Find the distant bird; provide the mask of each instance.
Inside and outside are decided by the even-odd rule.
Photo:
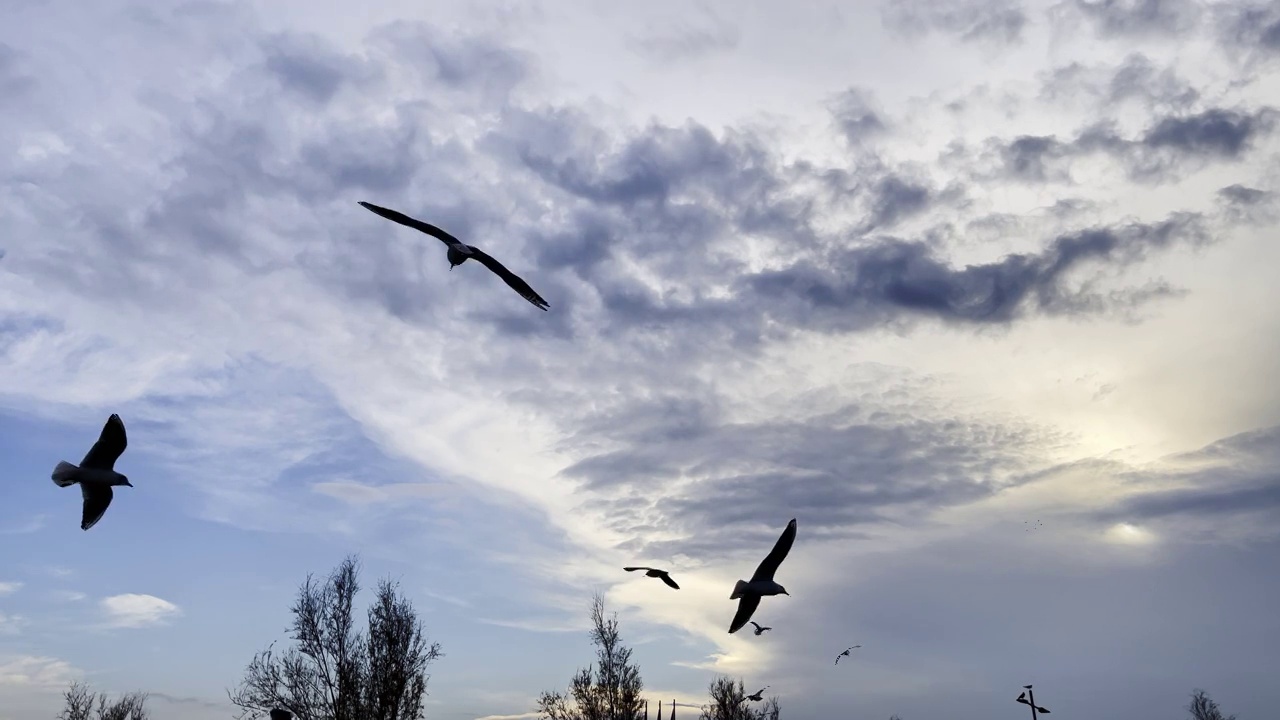
[[[624,570],[631,571],[643,570],[648,571],[644,574],[648,577],[655,577],[659,578],[670,587],[678,590],[679,586],[669,575],[667,571],[654,568],[635,566],[630,567],[624,567]]]
[[[292,720],[293,714],[286,710],[277,708],[269,711],[270,720]]]
[[[59,461],[51,475],[53,482],[63,488],[77,483],[81,485],[83,499],[82,530],[88,531],[103,516],[113,498],[112,486],[124,486],[133,487],[126,476],[113,470],[114,464],[126,448],[127,442],[125,427],[120,417],[113,413],[106,422],[97,441],[83,459],[79,467],[65,461]]]
[[[771,686],[766,686],[753,694],[745,696],[744,700],[751,700],[749,701],[759,702],[763,700],[762,693]]]
[[[763,627],[754,621],[749,622],[755,627],[754,634],[758,636],[765,632],[774,629],[771,627]]]
[[[441,228],[415,219],[401,213],[360,200],[360,205],[380,216],[430,235],[442,241],[448,246],[447,255],[451,270],[469,259],[475,259],[499,276],[513,289],[532,304],[546,311],[550,305],[521,278],[510,271],[495,259],[474,246],[465,244]]]
[[[851,656],[851,651],[861,647],[860,644],[851,647],[836,656],[835,665],[838,665],[840,658],[847,656]]]
[[[759,565],[749,582],[738,580],[729,599],[739,599],[739,606],[728,631],[730,635],[745,626],[760,603],[761,597],[782,594],[790,595],[785,588],[773,580],[774,574],[789,552],[796,536],[796,519],[792,518],[771,551]]]

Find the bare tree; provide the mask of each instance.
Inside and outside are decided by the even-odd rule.
[[[702,708],[700,720],[777,720],[780,716],[780,706],[776,696],[771,697],[759,708],[753,708],[747,698],[743,681],[721,676],[711,682],[708,689],[711,700],[710,704]]]
[[[544,720],[641,720],[644,715],[644,705],[641,696],[643,684],[638,667],[630,663],[631,649],[622,645],[616,614],[606,620],[604,600],[600,594],[595,594],[591,614],[593,625],[591,638],[598,651],[596,668],[583,668],[572,678],[568,695],[557,692],[544,692],[538,700],[538,711]]]
[[[1236,720],[1236,715],[1224,716],[1216,702],[1212,700],[1204,690],[1197,689],[1193,691],[1192,700],[1188,707],[1193,720]]]
[[[114,702],[109,703],[105,693],[94,694],[87,685],[74,681],[64,694],[65,706],[58,716],[58,720],[149,720],[149,714],[145,707],[148,695],[139,691],[127,693]]]
[[[354,599],[359,590],[357,557],[349,555],[321,585],[309,573],[291,610],[294,618],[290,637],[297,644],[278,655],[272,645],[254,656],[237,691],[228,693],[232,703],[242,709],[239,718],[258,718],[274,708],[286,709],[300,720],[418,720],[424,717],[422,705],[429,676],[426,671],[430,663],[443,655],[437,642],[428,644],[421,623],[411,603],[399,594],[397,585],[388,580],[380,581],[374,601],[367,612],[367,633],[356,630],[353,614]]]

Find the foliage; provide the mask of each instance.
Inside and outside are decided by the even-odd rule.
[[[622,645],[616,614],[606,620],[603,596],[598,594],[594,597],[591,615],[593,626],[591,636],[593,645],[597,648],[597,663],[595,668],[582,668],[571,681],[568,695],[557,692],[544,692],[538,700],[538,711],[543,720],[643,720],[644,704],[641,698],[643,684],[638,667],[631,664],[631,649]]]
[[[747,699],[742,679],[736,680],[721,676],[712,681],[709,686],[710,704],[702,708],[700,720],[777,720],[780,716],[780,707],[777,697],[771,697],[758,708],[752,708],[752,702]]]
[[[1216,702],[1212,700],[1205,691],[1197,689],[1192,693],[1192,702],[1187,706],[1193,720],[1236,720],[1236,715],[1224,716]]]
[[[124,695],[113,703],[108,703],[106,693],[95,695],[87,685],[74,681],[64,694],[65,706],[58,716],[58,720],[149,720],[149,714],[145,707],[147,694],[135,691]]]
[[[359,590],[357,558],[349,555],[321,585],[308,575],[291,610],[294,617],[290,635],[297,645],[278,655],[273,645],[254,656],[236,693],[228,693],[232,702],[243,710],[239,717],[258,717],[273,708],[287,709],[299,720],[418,720],[424,717],[423,701],[429,676],[425,670],[442,654],[437,643],[428,644],[415,609],[390,580],[381,581],[367,613],[367,631],[356,631],[353,612],[354,600]]]

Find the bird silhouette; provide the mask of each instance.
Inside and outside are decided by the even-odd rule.
[[[756,702],[763,701],[762,693],[771,686],[766,686],[755,693],[750,695],[746,695],[744,699]]]
[[[65,487],[79,483],[82,490],[83,505],[81,529],[86,531],[96,524],[104,514],[113,499],[112,485],[133,487],[126,476],[115,471],[113,466],[128,445],[124,424],[118,414],[112,414],[105,423],[99,438],[84,457],[79,467],[65,461],[59,461],[51,475],[52,481],[60,487]]]
[[[755,628],[754,633],[757,637],[766,631],[772,630],[772,627],[763,627],[754,621],[749,621]]]
[[[290,720],[294,717],[292,713],[283,709],[276,708],[269,711],[270,720]]]
[[[839,665],[838,664],[841,658],[847,656],[851,656],[851,651],[861,647],[860,644],[851,647],[836,656],[835,665]]]
[[[789,595],[785,588],[773,580],[773,576],[789,552],[796,536],[796,519],[792,518],[770,552],[757,568],[750,582],[738,580],[730,597],[739,600],[739,605],[728,632],[733,634],[747,623],[758,606],[762,597],[783,594]]]
[[[671,578],[667,571],[654,568],[638,566],[632,566],[622,568],[628,572],[642,570],[646,571],[645,575],[649,577],[656,577],[662,579],[663,582],[674,589],[680,589],[678,584]]]
[[[515,291],[535,306],[545,311],[549,309],[549,304],[524,280],[510,271],[498,261],[474,246],[465,244],[441,228],[405,215],[397,211],[385,208],[359,200],[360,205],[380,216],[437,238],[448,246],[447,255],[450,265],[450,270],[470,259],[475,259],[499,276]]]

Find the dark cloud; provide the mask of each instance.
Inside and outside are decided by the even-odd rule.
[[[1273,3],[1220,3],[1214,7],[1220,38],[1224,45],[1231,51],[1250,50],[1255,51],[1266,57],[1273,57],[1280,52],[1280,9]]]
[[[830,107],[837,126],[846,140],[855,145],[881,134],[887,130],[887,125],[869,92],[858,88],[850,88],[836,96]]]
[[[1042,439],[1031,429],[1014,429],[962,419],[927,421],[884,410],[886,397],[871,393],[838,410],[797,419],[743,423],[730,421],[715,401],[678,398],[639,402],[587,418],[578,427],[591,429],[569,444],[579,449],[598,443],[619,444],[618,449],[592,454],[564,471],[594,496],[586,505],[603,513],[618,532],[641,539],[651,527],[688,536],[680,541],[645,543],[637,539],[629,549],[661,558],[681,553],[697,556],[736,548],[747,542],[767,543],[790,516],[804,516],[808,536],[852,537],[860,525],[897,520],[903,513],[927,511],[987,496],[1005,486],[1005,479],[1024,464],[1023,450]],[[697,483],[685,484],[684,478],[697,478]]]
[[[1075,14],[1090,21],[1102,37],[1128,37],[1155,36],[1176,37],[1195,29],[1204,9],[1197,0],[1066,0],[1055,8],[1060,17],[1065,14]]]
[[[1258,225],[1268,225],[1280,220],[1280,203],[1275,192],[1248,187],[1240,184],[1234,184],[1218,190],[1218,199],[1228,222]]]
[[[281,34],[263,40],[266,57],[266,67],[279,80],[283,87],[296,92],[321,104],[327,103],[348,79],[353,66],[360,67],[354,58],[335,53],[320,39],[309,35]]]
[[[1200,93],[1172,67],[1159,68],[1150,58],[1139,52],[1130,53],[1119,65],[1087,65],[1077,62],[1055,68],[1042,76],[1041,98],[1052,101],[1072,97],[1083,96],[1105,107],[1131,100],[1139,101],[1145,109],[1164,113],[1188,110],[1200,97]]]
[[[1186,516],[1213,519],[1226,523],[1231,516],[1256,515],[1271,519],[1280,507],[1280,426],[1240,434],[1217,442],[1201,450],[1170,458],[1175,467],[1181,463],[1197,467],[1192,470],[1161,473],[1143,472],[1131,474],[1131,480],[1145,485],[1168,484],[1172,489],[1143,492],[1099,514],[1099,518],[1107,522],[1130,521],[1152,521]]]
[[[1022,3],[1015,0],[964,0],[960,2],[936,0],[895,0],[881,6],[882,23],[887,28],[909,36],[921,35],[931,32],[941,32],[957,36],[963,41],[986,41],[998,43],[1012,43],[1020,40],[1028,19]]]
[[[1149,183],[1177,181],[1181,172],[1209,162],[1240,161],[1259,138],[1269,135],[1275,126],[1276,111],[1268,106],[1254,111],[1220,108],[1211,108],[1198,113],[1169,115],[1158,119],[1135,138],[1127,138],[1121,135],[1113,122],[1102,121],[1080,131],[1073,140],[1061,140],[1054,136],[1022,136],[1006,143],[998,140],[987,141],[987,150],[998,158],[1001,176],[1022,181],[1070,181],[1068,163],[1073,158],[1096,153],[1106,154],[1126,166],[1131,179]]]

